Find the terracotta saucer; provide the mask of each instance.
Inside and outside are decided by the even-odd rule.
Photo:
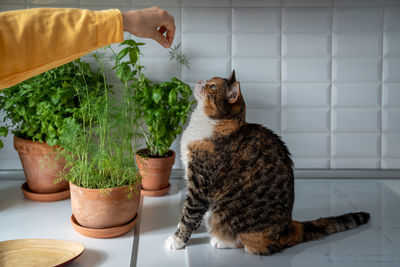
[[[34,201],[47,202],[57,201],[66,199],[70,198],[70,190],[69,188],[63,191],[54,193],[36,193],[31,191],[26,181],[21,187],[21,189],[25,197],[29,199]]]
[[[164,188],[157,190],[146,190],[142,188],[141,190],[141,194],[144,196],[155,197],[162,196],[167,194],[171,186],[169,182],[168,185],[168,186]]]
[[[137,218],[137,213],[135,216],[132,220],[125,224],[120,226],[100,229],[84,227],[79,224],[76,220],[73,214],[72,214],[71,218],[71,222],[75,230],[81,234],[92,238],[110,238],[119,236],[124,234],[131,230],[134,226],[136,222]]]

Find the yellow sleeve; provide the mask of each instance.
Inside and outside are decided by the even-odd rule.
[[[67,63],[84,55],[96,49],[109,44],[123,41],[123,22],[121,12],[116,9],[97,11],[67,8],[38,8],[5,12],[0,12],[0,89],[9,87],[48,70]]]

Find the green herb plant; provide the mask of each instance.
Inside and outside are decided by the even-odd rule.
[[[176,61],[187,68],[188,69],[190,69],[191,65],[190,58],[187,56],[181,53],[180,52],[181,43],[178,44],[174,46],[169,49],[170,60],[174,60]]]
[[[76,92],[85,87],[91,88],[87,93],[94,96],[102,94],[101,86],[102,82],[102,76],[98,73],[91,70],[89,65],[79,60],[75,61],[51,70],[27,80],[15,86],[5,89],[0,92],[0,109],[4,114],[3,122],[5,126],[0,127],[0,136],[5,137],[10,129],[14,135],[22,138],[46,143],[52,146],[60,144],[60,137],[68,126],[67,122],[71,117],[78,121],[82,120],[80,109],[80,105]],[[0,139],[0,148],[4,146]]]
[[[133,91],[132,100],[136,117],[141,119],[136,120],[135,129],[141,133],[145,138],[150,157],[165,157],[172,143],[182,131],[182,126],[186,121],[191,107],[195,101],[190,101],[190,97],[192,93],[190,86],[174,77],[169,81],[158,83],[153,82],[146,77],[142,71],[144,67],[140,63],[140,47],[144,43],[138,43],[133,40],[128,40],[121,43],[124,48],[115,56],[115,65],[117,77],[121,80],[125,87]],[[123,60],[127,55],[129,55],[128,60]]]
[[[61,179],[65,179],[80,187],[96,189],[106,189],[122,186],[129,186],[131,195],[136,186],[137,182],[141,180],[134,162],[135,137],[135,133],[133,127],[136,123],[136,119],[132,99],[134,91],[132,87],[124,87],[122,94],[119,98],[114,96],[106,80],[104,73],[104,53],[99,52],[94,54],[96,60],[100,67],[100,71],[102,78],[102,92],[101,96],[95,96],[91,94],[89,85],[76,92],[80,106],[79,112],[82,120],[77,120],[72,118],[67,121],[67,129],[60,138],[61,148],[59,154],[66,159],[66,165]]]

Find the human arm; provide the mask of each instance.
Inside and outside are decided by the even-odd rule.
[[[153,38],[161,42],[163,38],[159,37],[167,29],[167,38],[169,45],[165,44],[164,47],[168,47],[172,42],[175,29],[173,18],[164,11],[157,8],[152,8],[125,12],[122,16],[120,11],[115,9],[99,11],[67,8],[39,8],[4,12],[0,12],[0,56],[1,60],[0,69],[0,89],[9,87],[29,78],[83,56],[94,50],[106,45],[123,41],[123,31],[125,30],[141,37]]]

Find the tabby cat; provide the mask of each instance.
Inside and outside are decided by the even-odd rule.
[[[271,131],[258,124],[250,124],[245,121],[246,108],[240,89],[240,83],[236,80],[234,70],[228,79],[216,77],[206,81],[200,81],[195,85],[194,94],[198,102],[196,109],[191,115],[190,122],[182,137],[182,159],[186,169],[186,177],[188,181],[188,189],[181,219],[176,232],[165,241],[166,246],[171,249],[180,249],[186,245],[191,235],[199,226],[206,211],[208,215],[207,225],[211,236],[210,244],[218,248],[245,248],[250,254],[269,255],[302,242],[320,239],[329,234],[354,228],[369,221],[370,215],[364,212],[350,213],[334,217],[321,218],[316,220],[303,222],[292,220],[292,211],[294,199],[294,188],[293,163],[288,150],[281,138]]]

